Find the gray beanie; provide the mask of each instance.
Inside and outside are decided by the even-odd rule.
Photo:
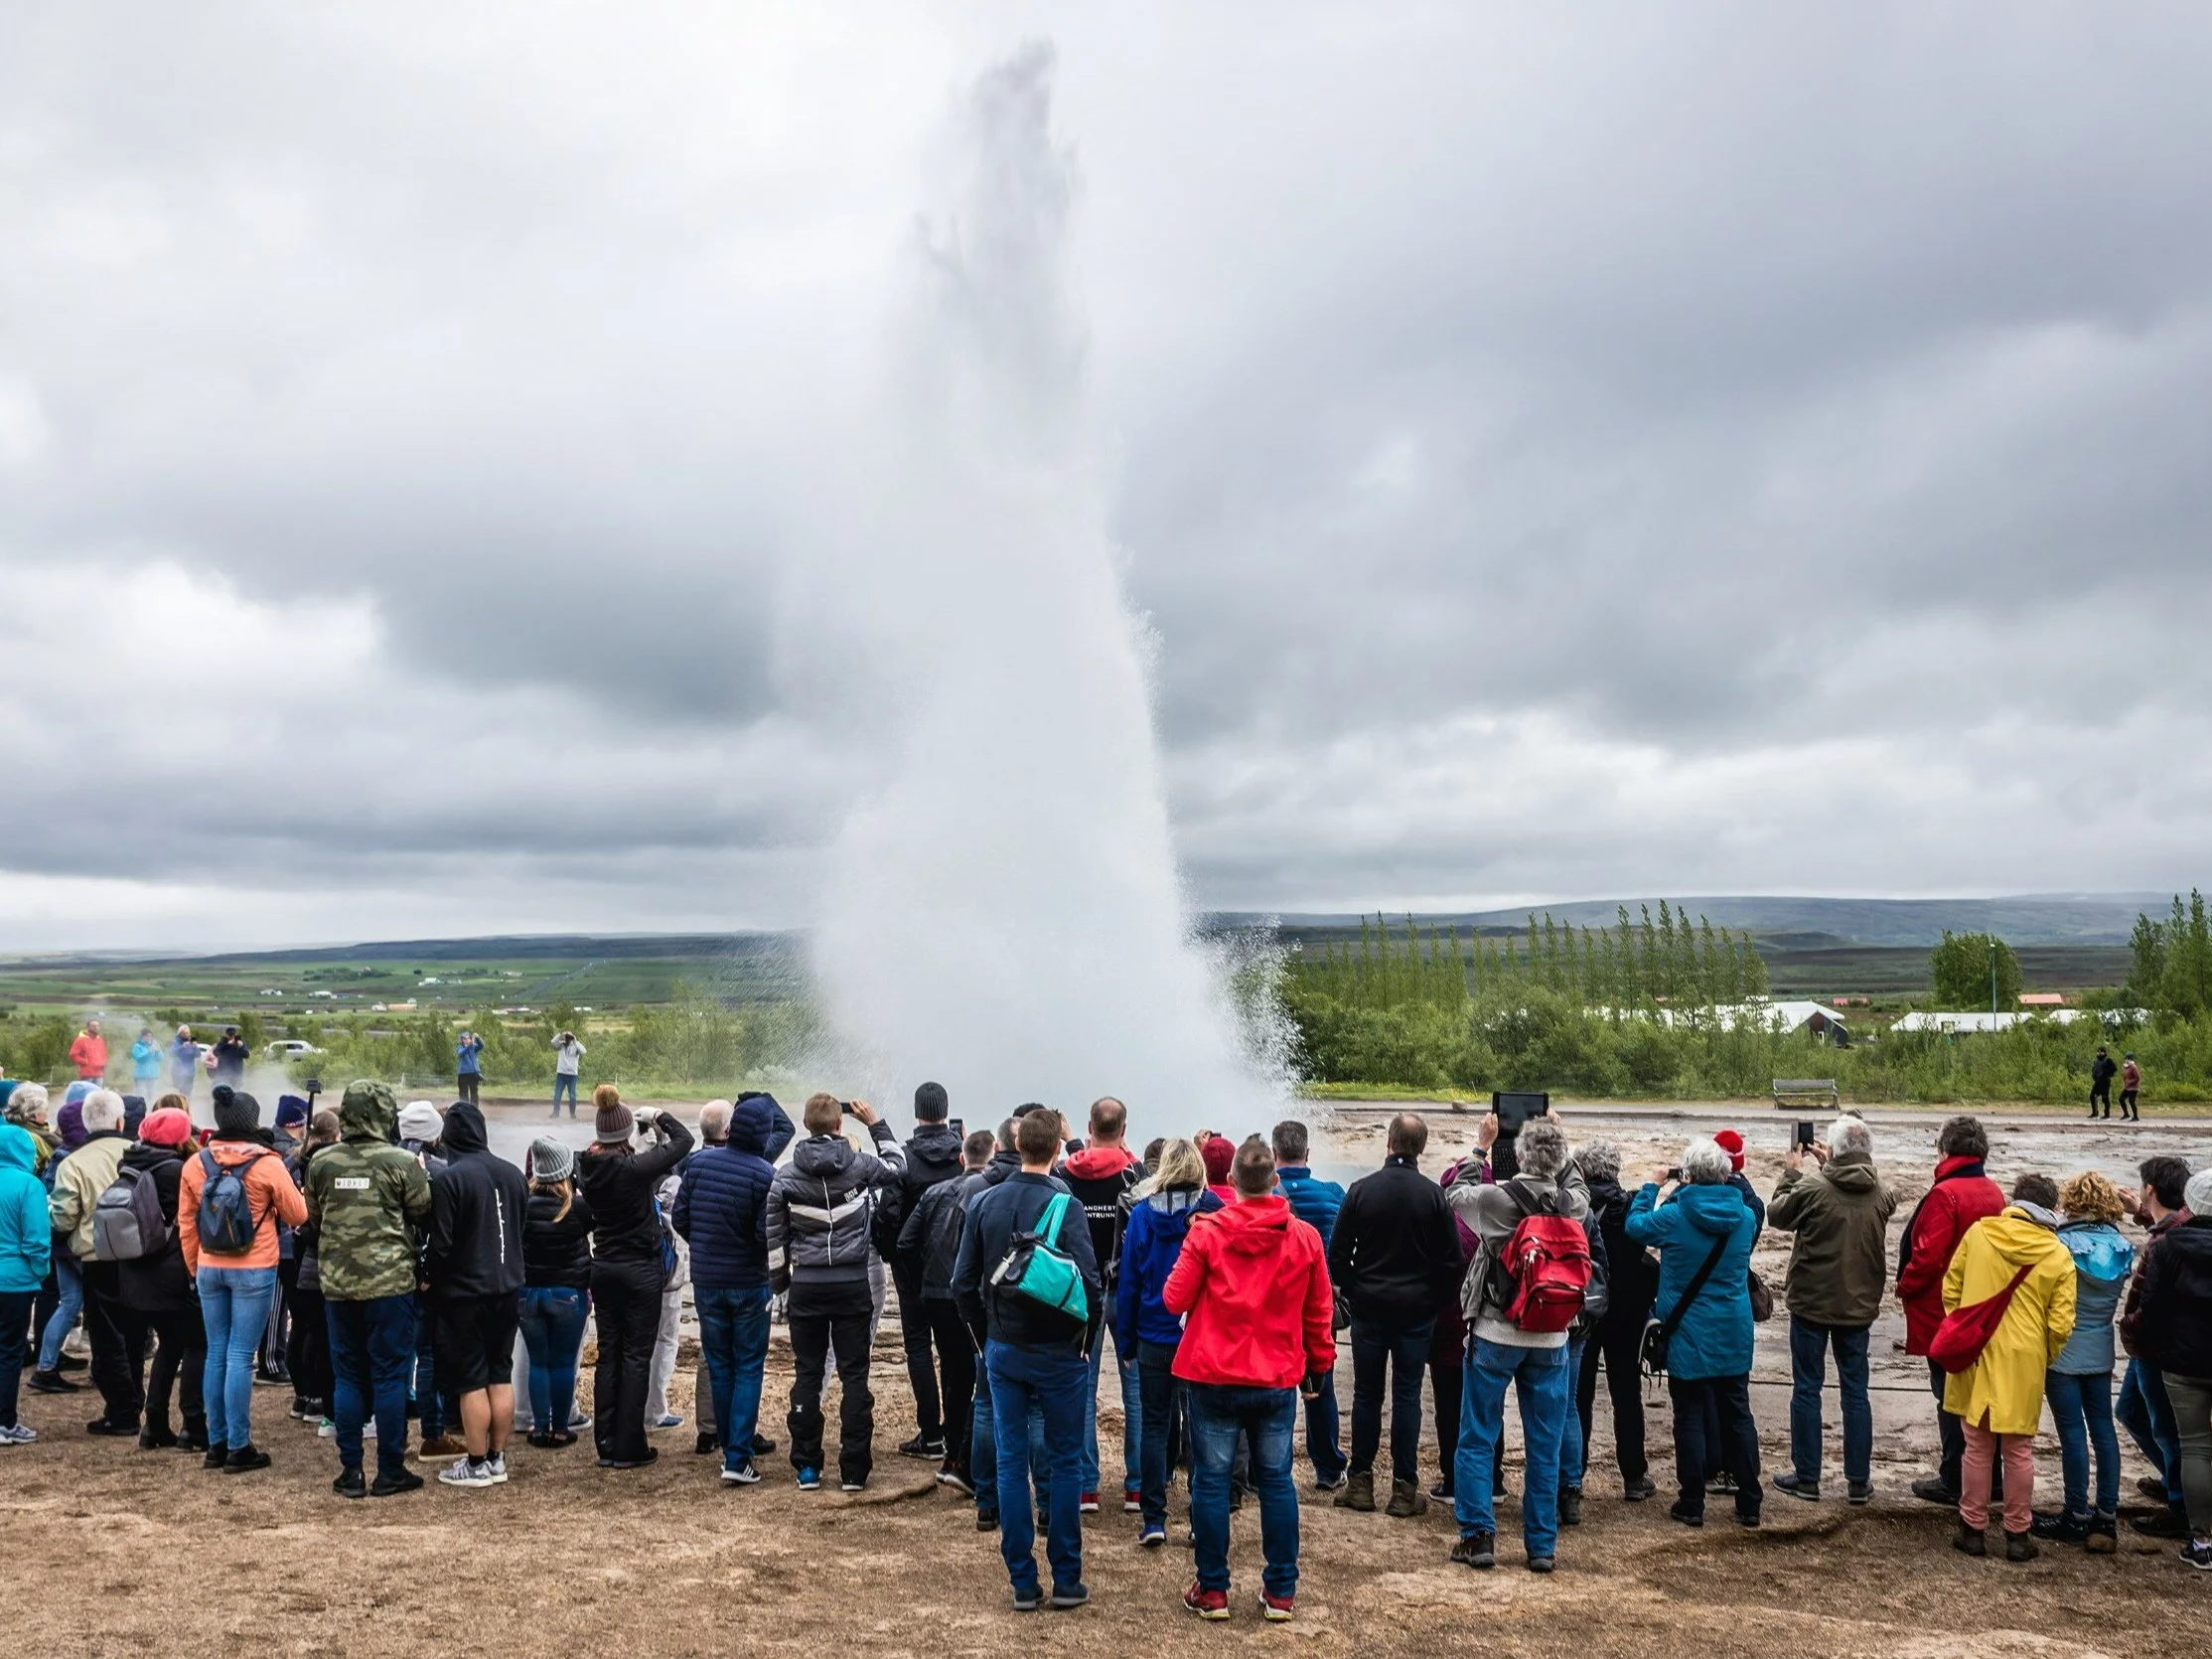
[[[2193,1174],[2185,1186],[2185,1206],[2196,1216],[2212,1215],[2212,1167]]]
[[[438,1139],[443,1128],[442,1118],[434,1104],[420,1100],[408,1103],[397,1115],[397,1131],[402,1141],[413,1140],[427,1144]]]
[[[226,1137],[250,1137],[259,1127],[259,1108],[257,1100],[251,1094],[225,1086],[219,1086],[212,1096],[217,1134]]]
[[[528,1155],[529,1171],[533,1179],[548,1182],[558,1182],[570,1179],[574,1168],[575,1155],[572,1149],[560,1141],[547,1137],[539,1137],[530,1144]]]

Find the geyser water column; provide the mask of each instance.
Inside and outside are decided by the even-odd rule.
[[[898,723],[890,778],[852,810],[835,838],[813,944],[815,978],[843,1064],[893,1100],[925,1077],[943,1081],[970,1127],[992,1124],[1016,1103],[1039,1099],[1076,1117],[1102,1093],[1125,1098],[1140,1132],[1258,1128],[1281,1090],[1246,1061],[1226,987],[1190,937],[1151,720],[1147,634],[1121,592],[1086,388],[1086,337],[1066,280],[1073,162],[1050,136],[1051,49],[1033,45],[984,75],[960,108],[946,156],[950,203],[917,236],[893,417],[865,490],[871,530],[860,563],[870,605],[892,607],[902,679],[885,717]]]

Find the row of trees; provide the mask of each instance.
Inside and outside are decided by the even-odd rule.
[[[2212,924],[2202,892],[2193,888],[2185,905],[2179,894],[2173,896],[2169,918],[2159,922],[2139,913],[2132,938],[2132,965],[2127,988],[2133,1004],[2155,1013],[2193,1019],[2212,1010]]]
[[[1585,1006],[1628,1012],[1659,1007],[1696,1008],[1737,1003],[1767,990],[1767,970],[1747,935],[1715,929],[1700,915],[1696,924],[1663,899],[1656,920],[1647,904],[1638,923],[1620,906],[1615,928],[1595,930],[1530,914],[1524,938],[1481,936],[1462,940],[1456,928],[1423,930],[1410,916],[1400,933],[1379,915],[1372,924],[1363,918],[1358,943],[1326,941],[1321,952],[1301,954],[1285,971],[1288,993],[1304,1001],[1326,1000],[1353,1007],[1393,1007],[1413,1002],[1450,1010],[1539,987]]]

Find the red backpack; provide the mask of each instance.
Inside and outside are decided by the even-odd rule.
[[[1502,1299],[1505,1317],[1519,1330],[1535,1333],[1566,1332],[1582,1312],[1594,1268],[1582,1222],[1558,1214],[1539,1212],[1526,1213],[1499,1254],[1498,1269],[1507,1277]]]

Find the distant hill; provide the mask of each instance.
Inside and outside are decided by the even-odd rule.
[[[1845,945],[1928,948],[1937,943],[1942,932],[1993,932],[2014,945],[2126,945],[2138,912],[2161,913],[2171,900],[2167,893],[2026,895],[1986,899],[1891,900],[1795,896],[1670,896],[1668,901],[1694,918],[1703,916],[1715,926],[1750,931],[1766,946],[1788,950],[1832,948]],[[1458,926],[1463,932],[1525,929],[1530,909],[1578,926],[1611,926],[1622,904],[1634,919],[1647,902],[1656,914],[1659,899],[1573,901],[1496,911],[1420,915],[1421,925]],[[1357,915],[1285,914],[1278,918],[1286,931],[1328,933],[1359,927]],[[1252,916],[1225,916],[1213,919],[1225,925],[1258,920]]]

